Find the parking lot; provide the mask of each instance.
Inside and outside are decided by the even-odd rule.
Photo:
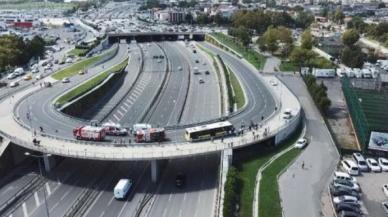
[[[388,183],[388,172],[374,173],[370,172],[368,173],[362,173],[362,175],[357,177],[357,180],[363,192],[362,197],[361,197],[368,212],[368,217],[377,217],[388,216],[384,211],[381,205],[381,202],[388,201],[388,197],[385,196],[382,190],[383,185]]]

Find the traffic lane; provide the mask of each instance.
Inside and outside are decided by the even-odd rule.
[[[10,182],[1,187],[0,192],[0,205],[5,203],[13,197],[25,186],[29,184],[32,180],[38,176],[38,174],[34,173],[31,173],[24,175],[17,178],[16,177]]]
[[[240,80],[244,89],[248,99],[248,103],[245,111],[239,115],[234,117],[229,120],[235,124],[240,124],[243,120],[246,124],[251,121],[260,122],[262,117],[265,118],[269,117],[275,110],[276,104],[274,98],[267,88],[267,87],[259,77],[260,75],[255,71],[253,71],[240,60],[233,56],[227,52],[207,43],[199,43],[203,46],[220,55],[223,59],[226,64],[230,66],[233,71]]]
[[[138,180],[141,173],[147,165],[146,162],[139,162],[115,162],[113,167],[114,169],[107,173],[105,179],[108,180],[108,184],[103,186],[102,187],[99,194],[88,210],[84,216],[96,217],[105,215],[106,210],[111,210],[111,205],[114,201],[113,189],[119,180],[123,178],[129,178],[134,180]],[[112,216],[118,216],[114,215],[112,212]],[[119,201],[123,203],[123,201]],[[118,212],[118,210],[114,210]],[[134,190],[137,191],[137,189]]]
[[[134,182],[132,188],[129,192],[127,197],[125,200],[121,201],[115,199],[111,196],[110,200],[107,207],[104,210],[100,209],[101,212],[100,217],[105,216],[105,217],[118,216],[116,217],[125,216],[133,216],[137,207],[138,207],[139,203],[143,200],[144,196],[147,192],[148,188],[151,184],[150,173],[149,163],[147,162],[143,164],[143,167],[140,167],[139,170],[135,171],[128,176],[127,174],[124,174],[123,177],[130,177]]]
[[[220,97],[219,88],[215,72],[209,69],[209,63],[207,59],[199,53],[194,54],[186,47],[179,43],[180,48],[181,47],[180,51],[190,60],[190,66],[192,70],[189,91],[185,109],[182,118],[182,123],[193,123],[203,121],[220,117]],[[195,75],[193,71],[194,67],[197,67],[201,74],[202,75]],[[203,72],[208,71],[211,73],[207,75]],[[204,83],[200,83],[200,79],[204,80]],[[206,60],[207,65],[203,65]],[[198,59],[199,63],[195,63]]]
[[[171,63],[170,72],[165,89],[163,90],[156,108],[152,113],[149,123],[156,125],[163,126],[170,125],[174,125],[178,123],[179,114],[183,108],[185,93],[187,89],[188,81],[188,69],[184,58],[177,54],[178,50],[175,48],[174,43],[165,42],[167,43],[161,43],[161,45],[165,50],[168,57]],[[182,67],[182,70],[179,70],[178,67]]]
[[[132,95],[135,95],[135,101],[131,107],[124,114],[120,121],[121,122],[131,126],[136,123],[140,121],[144,112],[144,111],[148,109],[153,99],[156,95],[159,87],[162,83],[164,76],[165,76],[166,58],[163,59],[162,62],[158,62],[158,59],[154,59],[152,55],[164,55],[162,51],[158,46],[153,44],[149,47],[153,48],[152,52],[150,49],[145,59],[146,63],[145,62],[144,73],[151,77],[150,81],[147,85],[143,90],[147,91],[142,91],[137,93],[133,92]]]
[[[218,175],[219,153],[193,157],[182,159],[175,159],[170,161],[167,167],[158,191],[155,196],[156,198],[151,210],[150,216],[166,217],[167,216],[211,216],[213,213],[213,208],[217,184]],[[177,174],[182,172],[186,175],[186,185],[180,189],[175,186],[175,178]],[[205,203],[208,203],[204,206],[201,206]],[[202,175],[207,175],[206,177]]]
[[[321,210],[321,198],[322,192],[326,190],[330,180],[331,175],[335,168],[339,159],[338,153],[322,118],[318,110],[314,104],[305,86],[303,81],[300,77],[292,76],[282,76],[280,78],[289,89],[294,92],[300,101],[306,117],[306,136],[309,140],[309,144],[299,156],[296,160],[279,179],[280,196],[283,202],[283,208],[285,216],[307,216],[311,217],[316,216],[320,216]],[[301,195],[299,200],[295,200],[295,195]],[[305,201],[302,207],[298,201]],[[304,169],[300,168],[302,164],[305,164]],[[299,211],[303,209],[303,214]]]
[[[47,204],[50,215],[55,216],[63,216],[70,208],[76,200],[81,193],[83,189],[87,187],[88,184],[92,182],[92,180],[98,176],[98,173],[101,172],[100,167],[106,162],[99,161],[91,162],[84,161],[84,164],[78,165],[79,169],[66,181],[60,185],[58,189],[51,194],[49,194],[47,200]],[[37,217],[44,216],[46,212],[45,205],[43,204],[40,206],[29,215],[31,216],[35,216]]]
[[[33,94],[20,103],[16,111],[17,115],[24,124],[31,126],[38,132],[38,127],[43,127],[45,133],[66,138],[72,137],[72,130],[75,126],[85,124],[79,120],[67,117],[56,111],[52,104],[53,100],[61,94],[69,90],[77,85],[101,72],[101,64],[88,70],[88,73],[81,76],[76,75],[71,78],[71,82],[66,84],[59,82],[51,87],[49,88],[43,88],[39,91]],[[113,66],[121,62],[126,56],[127,52],[126,45],[120,45],[118,54],[112,59],[104,63],[105,69]]]

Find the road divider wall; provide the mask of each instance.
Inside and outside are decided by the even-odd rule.
[[[117,65],[109,69],[90,79],[86,82],[73,89],[56,99],[55,106],[59,108],[60,111],[68,115],[78,117],[89,107],[94,103],[96,98],[102,97],[111,87],[113,83],[120,79],[124,74],[124,70],[128,62],[128,59],[125,59],[124,61]]]

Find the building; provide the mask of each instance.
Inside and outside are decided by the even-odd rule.
[[[187,13],[186,11],[183,11],[171,9],[167,9],[165,10],[161,10],[154,12],[153,16],[155,20],[156,20],[163,23],[181,23],[185,21]]]

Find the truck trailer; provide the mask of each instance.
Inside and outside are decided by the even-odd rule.
[[[78,140],[86,140],[103,141],[105,138],[106,133],[104,128],[100,127],[90,126],[82,126],[74,129],[73,130],[73,136]]]

